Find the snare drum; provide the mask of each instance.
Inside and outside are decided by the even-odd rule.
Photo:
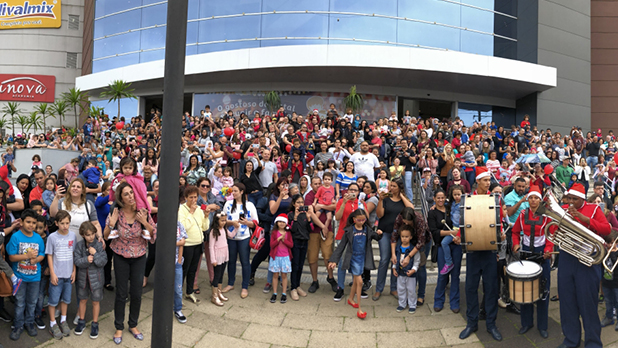
[[[506,268],[506,274],[509,293],[509,297],[511,301],[520,304],[531,304],[539,300],[543,294],[541,290],[542,267],[537,263],[530,261],[518,261],[509,264]]]
[[[460,220],[461,244],[464,252],[485,251],[498,251],[498,243],[501,239],[500,210],[500,195],[490,194],[488,195],[468,195],[462,196],[461,203],[461,216]]]

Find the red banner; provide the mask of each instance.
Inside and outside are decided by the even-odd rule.
[[[54,102],[55,96],[55,76],[47,75],[4,74],[0,74],[0,101],[42,102]]]

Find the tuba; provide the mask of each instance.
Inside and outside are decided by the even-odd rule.
[[[538,212],[549,218],[553,221],[545,226],[544,232],[548,240],[558,246],[562,250],[577,258],[579,262],[589,267],[603,262],[604,267],[607,271],[612,272],[615,266],[608,268],[607,261],[609,257],[609,253],[605,246],[605,240],[600,236],[591,231],[573,218],[562,208],[551,191],[549,191],[543,205],[539,208]],[[548,230],[552,226],[557,226],[558,228],[553,234]],[[612,247],[616,245],[617,239],[613,243]]]

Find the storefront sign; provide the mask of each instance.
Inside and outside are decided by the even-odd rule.
[[[61,25],[61,0],[4,0],[0,5],[0,29],[14,29],[37,28],[59,28]]]
[[[55,92],[55,76],[47,75],[28,75],[6,74],[0,74],[0,101],[44,102],[54,102]]]

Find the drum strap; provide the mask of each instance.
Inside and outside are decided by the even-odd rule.
[[[530,212],[529,208],[526,208],[525,213],[525,217],[524,222],[525,224],[530,226],[530,243],[529,247],[531,252],[534,253],[535,244],[534,243],[536,231],[536,226],[542,227],[543,223],[543,219],[535,220],[529,219],[529,216]]]

